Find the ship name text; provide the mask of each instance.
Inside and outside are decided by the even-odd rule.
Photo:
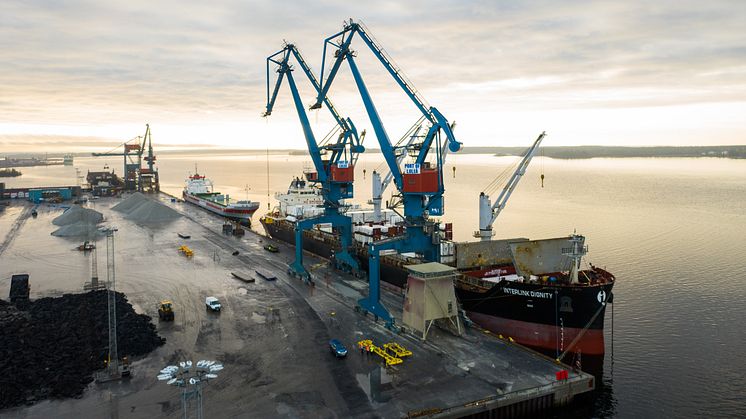
[[[522,296],[539,298],[552,299],[552,293],[550,292],[535,291],[523,290],[512,288],[503,287],[503,292],[507,294]]]

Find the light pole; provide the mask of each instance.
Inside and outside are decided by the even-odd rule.
[[[223,369],[223,365],[215,361],[201,360],[194,364],[190,361],[181,361],[178,366],[174,365],[168,366],[161,370],[157,377],[159,381],[167,381],[167,384],[176,386],[181,388],[181,402],[184,418],[188,419],[188,400],[194,397],[197,401],[197,419],[203,419],[203,406],[202,385],[207,383],[210,380],[218,377],[217,373]]]
[[[107,262],[107,280],[106,284],[107,294],[108,330],[108,339],[109,343],[107,361],[107,371],[97,377],[97,382],[104,382],[116,380],[130,376],[130,372],[128,362],[121,363],[118,355],[117,340],[116,296],[115,262],[114,239],[114,233],[119,230],[114,227],[109,227],[98,230],[106,234]]]

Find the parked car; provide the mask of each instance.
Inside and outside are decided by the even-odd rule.
[[[333,339],[329,341],[329,346],[332,353],[337,357],[345,357],[347,354],[347,350],[343,344],[338,340],[337,339]]]
[[[206,297],[205,301],[206,309],[212,311],[217,312],[221,311],[221,305],[219,301],[216,297],[210,296]]]
[[[264,249],[270,252],[275,253],[279,252],[279,248],[276,246],[272,244],[266,244],[264,247]]]

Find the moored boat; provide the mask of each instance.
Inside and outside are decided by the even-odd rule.
[[[183,193],[183,197],[185,201],[201,207],[209,211],[229,219],[234,220],[246,225],[250,225],[252,216],[259,207],[259,203],[247,200],[241,200],[233,202],[228,195],[224,195],[213,190],[213,183],[203,175],[196,173],[188,178]]]

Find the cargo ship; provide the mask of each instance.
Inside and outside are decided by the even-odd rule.
[[[229,196],[213,191],[213,183],[203,175],[201,175],[196,173],[188,177],[183,193],[183,199],[187,202],[191,203],[228,219],[233,220],[245,225],[250,225],[252,216],[259,207],[259,203],[247,200],[231,201]]]
[[[606,305],[611,301],[615,277],[605,270],[590,264],[585,270],[580,266],[587,249],[584,236],[574,234],[566,237],[536,240],[522,238],[471,242],[452,242],[450,225],[446,224],[441,242],[441,263],[456,267],[458,273],[455,283],[456,294],[462,309],[469,319],[483,328],[554,357],[567,354],[603,356],[605,347],[603,330]],[[295,223],[298,219],[311,217],[324,211],[319,191],[296,178],[285,193],[275,195],[280,205],[259,219],[269,236],[293,244]],[[373,222],[373,210],[356,209],[346,212],[353,220],[354,242],[352,253],[357,256],[362,269],[367,270],[367,243],[404,233],[403,220],[392,210],[384,210],[381,222]],[[425,262],[415,254],[394,254],[381,256],[381,278],[383,285],[404,292],[409,274],[404,266]],[[306,250],[330,260],[340,248],[339,241],[329,225],[320,224],[304,232],[303,246]]]

